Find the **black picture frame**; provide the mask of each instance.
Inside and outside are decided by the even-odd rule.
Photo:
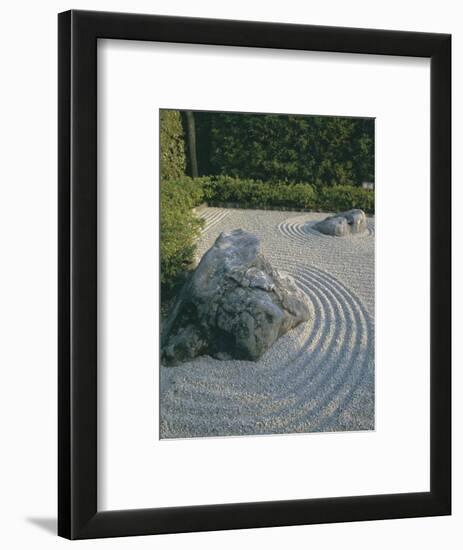
[[[69,539],[77,539],[337,522],[447,515],[451,513],[451,125],[451,35],[441,34],[237,21],[71,10],[58,15],[59,114],[58,118],[59,240],[59,312],[58,379],[59,453],[58,534]],[[430,446],[430,492],[198,506],[181,506],[168,508],[103,511],[97,509],[97,136],[97,42],[100,38],[335,52],[421,57],[431,59],[431,253]]]

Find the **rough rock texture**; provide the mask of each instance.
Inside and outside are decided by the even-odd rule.
[[[365,213],[359,209],[354,209],[328,217],[322,221],[314,225],[314,228],[324,234],[334,236],[343,236],[360,233],[366,230],[367,224]]]
[[[239,359],[256,360],[281,336],[291,329],[309,318],[309,307],[307,297],[297,286],[291,276],[284,276],[274,269],[260,251],[260,242],[257,236],[237,228],[229,233],[222,233],[204,256],[194,272],[183,288],[166,323],[162,340],[162,360],[165,365],[174,365],[201,355],[207,354],[220,359]]]

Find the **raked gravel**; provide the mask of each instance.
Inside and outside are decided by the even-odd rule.
[[[291,274],[309,298],[311,306],[311,319],[279,339],[259,361],[221,361],[205,356],[176,367],[160,367],[160,437],[167,438],[295,433],[330,431],[361,431],[374,429],[374,218],[368,218],[368,230],[362,234],[338,238],[321,234],[311,227],[329,214],[234,209],[206,208],[198,213],[206,222],[198,244],[197,261],[209,249],[221,232],[241,228],[256,234],[261,238],[262,251],[276,268]]]

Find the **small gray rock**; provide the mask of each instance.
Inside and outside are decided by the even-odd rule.
[[[174,307],[166,322],[162,337],[162,362],[167,365],[174,365],[201,355],[209,354],[219,359],[230,359],[257,360],[281,336],[300,323],[309,319],[309,305],[307,297],[296,285],[292,277],[283,275],[273,268],[268,261],[260,252],[260,241],[256,236],[240,229],[227,233],[222,233],[203,258],[181,291]]]
[[[324,220],[314,225],[314,228],[322,233],[327,235],[340,237],[348,235],[361,233],[366,230],[367,226],[365,213],[359,209],[353,209],[348,211],[344,212],[328,217]]]

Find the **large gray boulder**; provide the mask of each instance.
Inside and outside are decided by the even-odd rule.
[[[309,319],[309,306],[307,297],[296,285],[292,278],[275,270],[261,253],[259,239],[253,234],[238,229],[228,233],[222,233],[202,259],[194,272],[185,284],[165,325],[162,337],[162,362],[166,365],[173,365],[207,354],[220,359],[230,359],[257,360],[281,336],[300,323]]]
[[[361,233],[365,231],[367,227],[367,223],[365,213],[359,209],[353,209],[348,211],[339,213],[333,216],[329,216],[324,220],[315,224],[314,228],[320,232],[327,235],[340,237],[348,235]]]

